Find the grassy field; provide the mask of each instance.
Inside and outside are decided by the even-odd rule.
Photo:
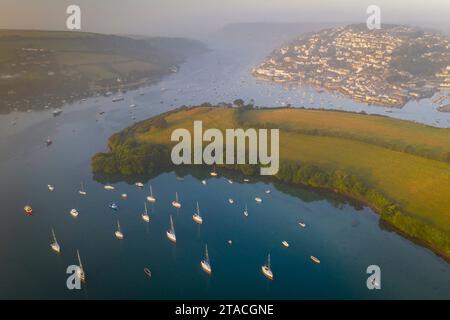
[[[94,91],[101,89],[107,90],[118,87],[117,78],[121,79],[120,83],[126,86],[147,81],[153,82],[160,79],[163,75],[170,74],[173,67],[179,65],[185,57],[206,50],[200,43],[186,39],[156,38],[143,38],[138,40],[129,37],[79,32],[11,30],[0,30],[0,76],[4,76],[0,80],[0,111],[7,111],[16,108],[23,110],[42,107],[72,97],[84,97]],[[41,96],[45,96],[48,101],[40,101]]]
[[[170,168],[170,148],[173,144],[170,140],[171,133],[178,128],[188,129],[193,135],[193,120],[202,120],[204,129],[213,128],[224,130],[228,128],[259,128],[264,127],[280,129],[280,170],[274,178],[285,182],[327,189],[363,201],[380,214],[382,221],[389,223],[403,234],[419,241],[450,261],[450,162],[444,157],[437,161],[450,150],[450,129],[438,129],[410,122],[383,117],[352,113],[284,108],[263,109],[198,106],[190,108],[181,108],[138,123],[112,136],[109,140],[110,152],[96,154],[92,160],[93,171],[97,174],[129,175],[154,174]],[[244,174],[259,174],[259,170],[253,170],[247,166],[232,166],[228,169],[238,170]]]

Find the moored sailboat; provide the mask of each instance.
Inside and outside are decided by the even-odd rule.
[[[123,233],[122,233],[119,221],[117,221],[117,230],[115,231],[115,235],[118,240],[122,240],[124,237]]]
[[[201,216],[200,215],[199,205],[197,201],[197,209],[196,213],[193,214],[193,220],[198,224],[202,224],[203,222],[203,220]]]
[[[77,273],[78,278],[83,282],[85,282],[86,278],[85,273],[81,260],[79,252],[79,250],[77,250],[78,265],[78,269],[76,275]]]
[[[172,201],[172,206],[178,209],[181,208],[181,203],[179,201],[178,194],[176,191],[176,197],[174,201]]]
[[[153,194],[152,187],[150,184],[150,194],[151,195],[147,196],[147,201],[151,203],[157,202],[156,201],[156,199]]]
[[[273,280],[273,273],[271,269],[270,260],[270,254],[268,254],[268,259],[267,264],[266,264],[261,267],[261,270],[264,276],[270,280]]]
[[[141,215],[143,220],[144,221],[148,223],[150,220],[150,216],[148,215],[147,206],[145,202],[144,203],[144,213]]]
[[[50,245],[52,250],[57,253],[60,253],[60,246],[57,241],[56,238],[53,227],[52,229],[52,233],[53,241]]]
[[[170,216],[170,228],[167,232],[166,230],[166,235],[169,241],[176,243],[176,236],[173,221],[172,216]]]
[[[80,190],[77,192],[81,195],[87,195],[87,193],[84,189],[84,186],[82,181],[80,184]]]
[[[212,270],[209,257],[207,245],[205,243],[205,257],[201,262],[201,267],[203,270],[205,272],[210,275],[212,272]]]

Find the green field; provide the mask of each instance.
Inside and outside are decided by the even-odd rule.
[[[145,81],[153,82],[170,73],[173,67],[179,65],[185,57],[207,50],[202,44],[187,39],[169,38],[148,38],[134,39],[129,37],[79,32],[11,30],[0,30],[0,76],[4,76],[0,81],[0,111],[7,111],[15,108],[24,109],[36,108],[73,97],[84,97],[100,89],[108,90],[118,88],[118,78],[125,87],[135,84],[141,84]],[[39,100],[44,96],[48,101]]]
[[[126,166],[127,152],[133,154],[136,147],[161,145],[170,146],[170,135],[175,128],[185,128],[192,131],[193,120],[202,120],[204,129],[211,127],[222,129],[245,127],[262,127],[266,126],[280,128],[280,157],[282,163],[299,163],[303,166],[311,165],[321,173],[312,179],[295,178],[302,170],[280,173],[278,178],[285,181],[332,189],[351,196],[367,203],[382,214],[383,218],[405,233],[424,242],[446,256],[450,257],[450,164],[444,156],[450,151],[450,130],[434,128],[409,122],[384,117],[342,112],[293,109],[240,109],[220,107],[198,107],[182,109],[141,122],[111,137],[110,142],[111,153],[96,155],[93,162],[94,171],[102,171],[102,167],[97,160],[118,159],[120,149],[121,155],[115,169],[122,174],[138,172],[121,171],[121,165]],[[335,184],[336,177],[342,170],[353,182],[346,186]],[[418,147],[435,151],[432,155],[443,160],[438,160],[415,154],[415,149],[422,150]],[[394,140],[398,146],[409,146],[407,151],[398,151],[391,146]],[[321,175],[325,177],[323,181],[315,179]],[[362,192],[357,188],[364,186]],[[128,149],[127,145],[134,145]]]

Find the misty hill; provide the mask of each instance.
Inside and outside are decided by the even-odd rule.
[[[207,47],[196,41],[180,38],[137,38],[81,32],[0,30],[0,110],[41,108],[44,104],[54,106],[61,104],[62,100],[70,100],[89,95],[95,92],[124,88],[156,81],[165,75],[176,71],[178,65],[188,57],[205,51]]]

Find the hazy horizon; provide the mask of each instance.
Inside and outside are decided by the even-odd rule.
[[[82,31],[117,34],[129,34],[200,37],[209,35],[229,24],[240,23],[364,23],[367,17],[365,12],[368,5],[375,4],[380,6],[382,23],[396,23],[435,28],[444,32],[450,32],[450,22],[446,15],[450,10],[450,1],[438,0],[430,0],[425,3],[417,0],[410,1],[402,0],[393,2],[386,0],[371,1],[363,0],[346,0],[333,2],[320,0],[273,0],[269,1],[251,0],[240,1],[236,0],[221,1],[215,0],[186,0],[182,2],[178,0],[130,0],[125,3],[118,0],[98,0],[94,1],[84,0],[73,1],[37,0],[32,2],[25,0],[2,0],[3,4],[0,13],[0,29],[24,29],[65,30],[65,23],[67,16],[65,12],[68,5],[77,3],[82,9]]]

